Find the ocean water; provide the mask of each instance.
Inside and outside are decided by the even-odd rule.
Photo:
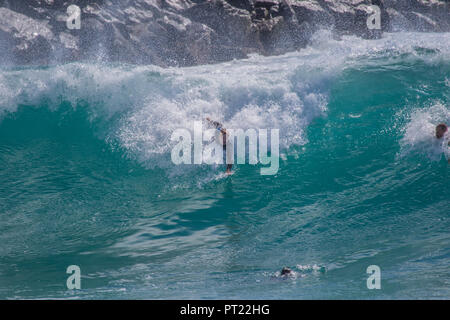
[[[370,41],[348,36],[337,42],[328,32],[320,32],[311,46],[298,52],[272,57],[252,56],[248,59],[213,65],[164,69],[153,66],[114,65],[98,62],[39,67],[4,66],[0,70],[0,299],[404,299],[450,299],[450,168],[445,157],[446,148],[436,143],[432,133],[437,122],[450,122],[450,34],[395,33]],[[223,178],[224,165],[175,165],[170,161],[171,133],[178,128],[186,128],[206,116],[222,121],[227,128],[280,128],[280,165],[277,175],[260,176],[260,165],[237,165],[232,176]],[[68,290],[66,268],[72,264],[81,267],[81,290]],[[381,269],[381,289],[368,290],[366,268],[375,264]],[[294,276],[283,278],[278,273],[285,265],[295,270]]]

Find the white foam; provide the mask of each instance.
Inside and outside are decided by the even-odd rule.
[[[170,137],[174,130],[180,128],[192,128],[193,122],[207,116],[222,122],[229,128],[280,129],[280,147],[285,148],[291,145],[303,145],[308,141],[304,131],[314,118],[326,115],[329,91],[336,76],[347,67],[357,65],[360,57],[372,57],[387,56],[382,61],[375,59],[373,63],[389,63],[388,51],[411,54],[431,63],[450,56],[450,34],[426,34],[408,33],[386,34],[382,40],[364,40],[354,37],[345,37],[340,41],[334,40],[330,32],[318,32],[311,46],[300,51],[272,57],[252,56],[248,59],[234,61],[213,65],[164,69],[153,66],[116,66],[96,64],[81,64],[77,63],[43,69],[12,69],[0,71],[0,113],[15,112],[19,104],[58,106],[62,99],[71,102],[73,106],[85,101],[89,105],[91,117],[107,122],[107,140],[125,149],[133,157],[144,163],[165,163],[171,146]],[[416,51],[417,47],[434,49],[437,53],[428,56]]]
[[[435,102],[429,106],[413,111],[407,124],[404,131],[404,136],[400,142],[401,148],[401,157],[413,153],[418,153],[424,155],[430,159],[430,160],[437,161],[442,158],[442,154],[448,152],[448,142],[450,138],[449,133],[442,139],[437,139],[435,136],[435,129],[437,124],[442,123],[450,124],[450,108],[439,102]]]

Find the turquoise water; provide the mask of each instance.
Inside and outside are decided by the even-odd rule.
[[[156,67],[80,63],[42,68],[2,68],[0,77],[0,299],[32,298],[131,299],[351,299],[450,298],[450,237],[449,233],[450,171],[442,147],[433,139],[433,126],[440,121],[450,123],[450,34],[387,34],[382,40],[370,41],[349,37],[339,41],[322,32],[308,49],[278,57],[259,57],[208,66],[162,69]],[[207,116],[223,121],[227,128],[280,128],[280,168],[275,176],[260,176],[260,165],[238,165],[232,177],[220,178],[225,166],[193,165],[176,166],[170,161],[171,133],[178,128],[190,128],[194,120]],[[66,267],[78,264],[82,273],[81,290],[66,289]],[[367,290],[366,267],[377,264],[381,270],[381,290]],[[277,273],[287,265],[297,274],[283,279]]]

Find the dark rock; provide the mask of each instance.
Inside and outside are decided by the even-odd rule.
[[[307,45],[313,33],[320,28],[332,29],[336,35],[352,34],[367,38],[379,38],[384,31],[450,32],[450,1],[402,0],[238,0],[79,0],[75,2],[67,0],[0,0],[0,61],[21,64],[45,64],[83,60],[101,60],[153,64],[164,66],[184,66],[216,62],[245,57],[248,53],[277,54],[300,49]],[[66,25],[67,7],[74,3],[82,9],[81,30],[69,30]],[[370,5],[379,6],[381,13],[381,30],[368,28],[367,19],[372,14]]]
[[[54,35],[46,22],[32,19],[22,14],[4,8],[0,8],[0,16],[2,17],[0,21],[0,41],[4,50],[4,54],[10,58],[12,63],[26,64],[33,63],[47,63],[49,56],[53,50]]]
[[[277,5],[270,7],[269,13],[270,17],[275,17],[279,15],[280,14],[279,10],[279,6]]]
[[[257,8],[264,8],[268,10],[270,10],[271,7],[278,5],[278,1],[272,0],[255,0],[254,3],[254,7]]]
[[[250,12],[254,9],[253,1],[251,0],[225,0],[232,6],[237,8],[246,10]]]
[[[189,19],[206,25],[215,31],[221,39],[221,44],[218,44],[219,50],[222,43],[225,46],[231,47],[231,46],[242,49],[242,52],[255,52],[260,46],[258,36],[258,31],[252,21],[250,12],[236,8],[224,1],[219,0],[217,1],[210,1],[195,5],[183,11],[183,15]]]
[[[298,1],[291,4],[296,16],[299,21],[306,21],[317,24],[318,26],[322,25],[325,26],[330,23],[334,21],[334,19],[330,12],[325,8],[317,1]]]
[[[258,19],[265,19],[269,17],[269,13],[267,9],[263,7],[258,7],[256,8],[255,9],[255,18]]]

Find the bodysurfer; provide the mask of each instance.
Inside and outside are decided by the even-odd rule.
[[[217,122],[218,121],[213,121],[208,117],[206,117],[206,120],[216,128],[221,134],[222,141],[217,141],[222,144],[224,153],[226,153],[228,135],[226,130],[221,123]],[[229,157],[225,157],[226,167],[226,174],[232,174],[231,170],[232,168],[232,163],[228,163],[228,161],[226,161]]]
[[[448,130],[448,128],[446,124],[442,123],[436,126],[436,132],[435,134],[437,139],[444,139],[448,140],[447,143],[447,147],[450,146],[450,139],[445,137]],[[450,157],[447,159],[449,164],[450,164]]]

